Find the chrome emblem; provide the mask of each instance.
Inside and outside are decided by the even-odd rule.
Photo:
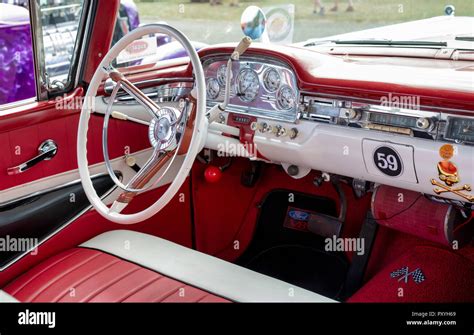
[[[153,118],[150,123],[149,130],[148,134],[150,142],[154,148],[156,148],[159,150],[164,150],[168,149],[172,145],[177,143],[176,138],[178,130],[178,119],[179,111],[174,109],[170,107],[160,109],[157,113],[159,118]]]
[[[170,120],[166,117],[161,117],[158,121],[157,125],[155,126],[156,138],[161,142],[166,142],[170,132],[171,128],[171,124]]]

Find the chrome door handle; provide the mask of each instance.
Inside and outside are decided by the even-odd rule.
[[[38,155],[35,157],[17,166],[9,168],[7,170],[8,175],[14,175],[22,173],[42,161],[49,160],[53,158],[56,155],[58,148],[56,144],[53,140],[46,140],[39,146],[38,151]]]

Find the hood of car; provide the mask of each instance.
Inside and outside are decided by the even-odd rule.
[[[297,44],[302,45],[312,44],[319,45],[336,41],[374,40],[411,41],[448,42],[448,47],[453,48],[472,48],[474,43],[470,42],[454,40],[458,36],[469,37],[474,36],[474,17],[439,16],[430,18],[380,27],[342,34],[335,35],[322,38],[312,39]]]

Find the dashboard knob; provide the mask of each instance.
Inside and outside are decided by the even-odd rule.
[[[344,109],[343,112],[344,117],[350,120],[357,120],[359,118],[359,114],[356,110],[352,109]]]
[[[264,122],[263,122],[259,124],[255,123],[255,125],[252,124],[251,126],[252,130],[257,130],[261,132],[261,133],[265,133],[268,132],[272,130],[272,127],[266,123]],[[254,128],[256,129],[253,129]]]
[[[210,183],[214,183],[218,182],[221,178],[222,177],[222,173],[220,169],[218,167],[214,166],[211,165],[206,168],[204,172],[204,177],[206,181]]]
[[[276,125],[278,126],[273,127],[273,133],[274,133],[276,137],[283,137],[287,135],[287,132],[285,128],[280,125]]]
[[[298,132],[299,133],[297,128],[294,127],[290,129],[288,133],[289,137],[289,138],[293,140],[294,139],[298,136]]]
[[[298,175],[299,174],[299,170],[298,166],[292,165],[290,165],[287,170],[287,172],[290,176],[294,176],[293,177]]]
[[[424,129],[428,129],[431,125],[431,121],[427,118],[422,117],[417,119],[416,124],[417,128]]]

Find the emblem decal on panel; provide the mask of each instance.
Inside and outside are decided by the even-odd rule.
[[[386,175],[393,177],[399,176],[403,171],[403,164],[399,154],[393,148],[386,146],[380,146],[374,151],[373,157],[375,165],[380,171]]]
[[[431,184],[436,186],[433,190],[436,194],[440,195],[444,193],[453,193],[461,197],[470,202],[474,202],[474,195],[467,193],[472,191],[471,185],[467,184],[456,186],[460,181],[458,169],[456,165],[450,160],[454,155],[454,147],[450,144],[445,144],[439,149],[439,153],[442,159],[437,165],[438,175],[439,181],[435,179],[431,179]]]
[[[410,272],[408,266],[406,266],[402,268],[394,271],[390,273],[390,277],[393,278],[398,278],[398,282],[405,281],[403,282],[408,283],[409,279],[412,278],[415,283],[418,284],[424,281],[426,278],[424,274],[420,268],[416,268],[415,270]]]

